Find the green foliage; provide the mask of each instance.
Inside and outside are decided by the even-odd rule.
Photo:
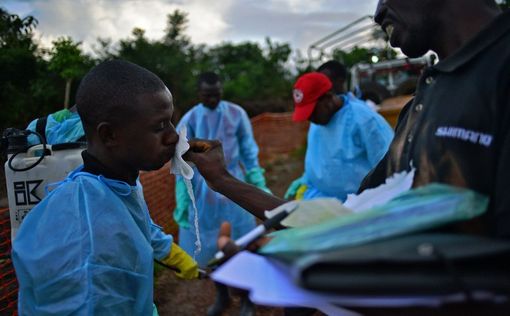
[[[498,3],[499,7],[503,10],[508,10],[510,7],[510,0],[502,0],[498,1]]]
[[[95,59],[82,52],[80,43],[69,37],[58,38],[47,52],[40,49],[32,38],[33,31],[37,25],[37,20],[30,16],[23,18],[0,9],[0,81],[0,129],[10,126],[25,127],[29,121],[60,109],[65,95],[71,99],[78,85],[70,83],[79,81],[86,71],[95,64],[110,59],[125,59],[145,67],[159,76],[169,88],[174,97],[175,110],[175,120],[179,119],[182,114],[198,102],[196,83],[197,76],[203,71],[216,71],[222,79],[224,86],[224,98],[242,105],[251,116],[267,111],[286,111],[292,108],[291,88],[296,74],[290,71],[290,64],[294,64],[299,73],[312,70],[308,60],[297,52],[297,57],[293,60],[289,60],[292,52],[290,44],[273,42],[267,37],[264,43],[246,42],[236,44],[225,42],[214,46],[194,45],[186,34],[188,23],[187,13],[177,10],[167,15],[165,32],[162,38],[157,40],[148,39],[143,28],[133,28],[131,36],[115,42],[109,39],[98,39],[94,51]],[[369,61],[372,55],[377,54],[382,60],[394,53],[386,51],[375,51],[356,47],[352,52],[335,52],[335,58],[349,65]]]
[[[25,127],[30,120],[52,110],[55,103],[56,91],[52,85],[55,78],[48,71],[46,64],[40,57],[37,51],[37,45],[33,42],[32,33],[37,24],[37,20],[30,16],[21,19],[18,15],[8,13],[5,9],[0,8],[0,125],[0,131],[7,127]]]
[[[48,69],[57,73],[62,78],[65,80],[65,93],[64,106],[67,108],[69,104],[71,84],[73,80],[83,76],[86,72],[93,64],[92,60],[87,56],[83,54],[80,47],[81,43],[76,43],[69,37],[62,37],[52,42],[53,46],[48,53],[50,57],[48,65]]]
[[[190,42],[190,39],[184,35],[184,31],[186,30],[188,21],[187,13],[183,12],[179,10],[176,10],[172,13],[167,15],[167,26],[165,32],[164,42],[169,45],[176,45],[182,47],[188,46]]]
[[[32,49],[36,48],[32,41],[32,32],[39,22],[33,17],[29,16],[22,19],[17,15],[8,13],[5,9],[0,8],[0,47],[12,46],[23,47]]]
[[[65,80],[74,79],[83,76],[88,69],[91,63],[90,58],[84,55],[80,47],[81,43],[76,43],[69,37],[62,37],[53,42],[53,46],[49,52],[50,60],[49,59],[48,69],[57,73]]]
[[[207,64],[209,64],[211,70],[219,70],[224,82],[224,97],[238,102],[249,101],[253,101],[277,97],[286,97],[291,86],[291,76],[284,64],[288,61],[291,50],[288,44],[275,44],[266,38],[266,45],[262,49],[258,44],[249,42],[238,44],[233,44],[227,43],[214,47],[209,51]]]
[[[164,37],[159,41],[152,41],[146,38],[143,30],[136,28],[132,31],[132,37],[120,41],[116,52],[112,52],[110,42],[106,40],[100,40],[101,47],[98,52],[104,59],[115,58],[122,58],[138,64],[152,71],[162,79],[173,94],[177,118],[198,102],[196,94],[196,78],[203,71],[215,71],[222,77],[224,84],[224,98],[239,103],[247,108],[249,113],[254,114],[271,110],[270,106],[275,103],[280,103],[282,99],[288,99],[293,78],[286,66],[292,49],[288,44],[273,43],[267,38],[264,47],[256,43],[247,42],[238,44],[224,43],[210,48],[203,45],[191,45],[189,39],[184,33],[187,27],[188,20],[186,14],[177,10],[167,16],[167,24]],[[262,102],[268,106],[261,106]]]
[[[188,41],[182,33],[185,29],[185,25],[175,25],[176,19],[182,23],[188,21],[184,18],[180,19],[174,18],[181,13],[177,11],[168,16],[167,32],[162,41],[151,41],[145,37],[145,32],[139,28],[135,28],[132,33],[133,37],[121,40],[117,52],[113,54],[109,53],[111,57],[124,59],[140,65],[150,70],[160,77],[169,88],[174,97],[174,103],[177,109],[177,116],[185,111],[189,106],[188,104],[194,95],[193,61],[190,54],[192,51]]]
[[[394,59],[397,55],[396,51],[389,47],[384,49],[371,49],[356,47],[354,47],[350,52],[346,52],[341,50],[335,50],[333,53],[333,58],[343,63],[348,67],[350,67],[358,63],[372,63],[371,58],[376,55],[380,61]]]

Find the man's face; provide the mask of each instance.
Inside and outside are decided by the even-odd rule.
[[[159,92],[140,95],[137,99],[136,114],[124,121],[124,127],[120,127],[117,155],[121,161],[133,169],[140,170],[156,170],[160,168],[174,156],[175,148],[179,138],[171,121],[173,113],[173,102],[171,93],[166,89]]]
[[[222,93],[222,87],[220,82],[213,84],[209,84],[205,82],[202,82],[199,87],[198,95],[201,103],[205,106],[211,109],[215,109],[218,105],[221,99]]]
[[[315,124],[322,125],[327,125],[333,116],[337,111],[339,107],[340,99],[331,91],[320,97],[315,106],[314,110],[310,116],[309,121]]]
[[[374,19],[385,31],[388,35],[390,43],[393,47],[399,47],[408,57],[418,57],[423,55],[428,51],[433,48],[433,43],[438,33],[436,30],[441,27],[437,17],[437,12],[447,0],[379,0]]]

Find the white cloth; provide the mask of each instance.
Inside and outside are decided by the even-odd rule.
[[[192,167],[190,163],[185,161],[182,157],[185,153],[189,150],[190,146],[187,139],[187,130],[184,126],[179,132],[179,140],[177,144],[174,156],[171,161],[171,173],[176,175],[180,175],[184,178],[190,180],[193,178],[194,172]]]
[[[171,161],[171,173],[177,175],[181,175],[184,179],[188,194],[191,200],[194,212],[195,234],[196,238],[194,256],[194,260],[199,253],[200,253],[202,248],[200,238],[200,233],[198,223],[198,213],[195,200],[193,191],[191,181],[194,175],[193,164],[185,161],[182,157],[185,153],[189,150],[190,146],[187,139],[187,130],[185,126],[179,130],[179,140],[176,146],[175,154]]]

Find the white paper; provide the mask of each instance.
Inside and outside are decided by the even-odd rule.
[[[415,171],[414,167],[410,172],[405,172],[397,173],[386,179],[385,183],[375,188],[365,190],[358,195],[354,194],[349,194],[345,203],[342,204],[339,200],[332,198],[320,198],[309,200],[290,201],[270,211],[265,212],[265,217],[270,218],[279,213],[285,209],[289,209],[293,205],[297,204],[297,208],[286,218],[280,223],[287,227],[303,227],[318,224],[326,221],[330,219],[356,212],[361,212],[376,206],[384,204],[391,200],[400,194],[411,189],[413,182]]]
[[[245,251],[238,254],[220,267],[212,275],[213,280],[234,287],[244,289],[250,291],[250,299],[257,304],[269,306],[298,307],[309,307],[318,309],[329,315],[337,315],[354,316],[358,314],[330,304],[327,295],[316,294],[310,291],[297,287],[293,284],[289,275],[284,266],[269,261],[264,257]]]
[[[357,195],[353,194],[349,194],[344,204],[344,206],[356,212],[361,212],[376,206],[384,204],[391,200],[400,194],[411,189],[413,183],[415,172],[415,168],[412,168],[410,172],[403,171],[403,172],[393,174],[392,176],[387,178],[384,184],[382,184],[375,188],[365,190]]]

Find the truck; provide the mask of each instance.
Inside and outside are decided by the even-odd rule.
[[[385,117],[391,125],[395,126],[400,110],[412,97],[416,88],[418,79],[423,69],[435,63],[436,59],[435,55],[426,55],[422,57],[413,59],[401,57],[397,57],[379,62],[375,60],[356,64],[351,67],[348,89],[361,99],[365,100]],[[388,50],[387,36],[373,20],[373,16],[366,15],[331,33],[311,44],[308,49],[308,55],[310,62],[319,61],[325,57],[331,58],[336,49],[347,52],[357,47],[375,50],[382,49]]]

